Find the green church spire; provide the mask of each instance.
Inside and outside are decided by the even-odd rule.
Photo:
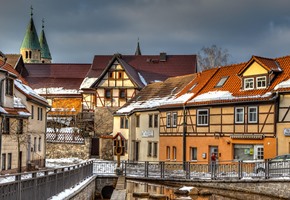
[[[21,47],[21,49],[28,49],[35,50],[39,50],[41,49],[38,38],[37,32],[34,24],[33,17],[33,9],[31,5],[31,16],[30,21],[27,27],[25,36],[24,37]]]
[[[50,60],[52,59],[51,56],[49,48],[47,42],[44,30],[44,18],[42,21],[42,30],[40,34],[39,42],[41,47],[41,58],[44,59],[50,59]]]

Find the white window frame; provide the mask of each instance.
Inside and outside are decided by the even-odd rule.
[[[176,161],[177,151],[177,147],[175,146],[173,146],[172,151],[172,158],[175,162]]]
[[[169,160],[170,160],[170,146],[166,146],[166,159]]]
[[[171,113],[169,112],[167,113],[166,114],[166,127],[171,127]]]
[[[266,76],[258,76],[260,77],[256,77],[256,85],[257,89],[262,89],[267,87],[267,81]],[[262,83],[264,82],[264,86],[259,86],[259,82]],[[264,80],[261,80],[262,79]]]
[[[244,107],[235,107],[235,123],[240,124],[244,123],[244,115],[245,117]],[[237,116],[239,115],[242,114],[242,119],[241,117],[242,121],[237,121],[238,118],[241,118]],[[241,113],[237,111],[240,109],[242,109],[242,112]]]
[[[198,109],[197,112],[197,125],[202,126],[207,126],[209,123],[209,110],[207,109]],[[200,114],[200,112],[203,112],[206,111],[206,114]]]
[[[172,127],[177,127],[177,116],[178,118],[177,112],[173,112],[172,115]]]
[[[258,110],[257,106],[250,106],[252,107],[248,107],[248,123],[257,123],[258,121]],[[253,118],[250,116],[255,116],[255,120],[250,119]],[[254,109],[255,109],[255,112],[249,110]]]
[[[244,90],[250,90],[254,89],[254,78],[244,78]]]
[[[190,150],[190,157],[191,161],[197,161],[197,148],[195,147],[191,147]]]

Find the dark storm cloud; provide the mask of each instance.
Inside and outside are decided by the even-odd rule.
[[[137,39],[140,38],[141,49],[143,54],[157,54],[162,51],[173,54],[196,54],[204,46],[215,44],[222,48],[227,49],[232,56],[232,62],[240,62],[247,61],[251,55],[256,55],[268,57],[274,57],[288,55],[290,51],[290,1],[284,0],[271,1],[267,0],[239,0],[234,1],[230,0],[128,0],[121,1],[105,0],[86,0],[82,1],[76,0],[32,0],[28,1],[10,0],[0,6],[0,50],[6,53],[18,53],[30,15],[30,4],[34,7],[34,20],[39,33],[41,29],[41,20],[45,17],[45,31],[54,62],[92,62],[93,56],[97,54],[112,54],[118,52],[124,54],[133,54],[136,47]]]

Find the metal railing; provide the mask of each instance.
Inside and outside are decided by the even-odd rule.
[[[275,162],[267,160],[263,161],[229,161],[217,162],[213,164],[206,164],[199,162],[146,162],[133,162],[125,161],[121,162],[121,166],[124,175],[128,177],[132,176],[137,177],[142,177],[166,179],[187,179],[191,180],[198,179],[237,179],[258,178],[265,179],[279,177],[290,177],[290,161],[281,161]],[[99,174],[110,175],[115,174],[115,170],[117,165],[116,162],[111,162],[94,162],[94,173]]]
[[[94,162],[90,161],[85,163],[56,169],[52,169],[19,174],[0,176],[0,200],[21,200],[25,199],[34,200],[38,200],[47,199],[59,193],[76,185],[87,178],[93,175],[93,163]]]

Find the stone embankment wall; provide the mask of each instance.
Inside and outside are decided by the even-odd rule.
[[[76,143],[72,144],[68,143],[46,143],[46,158],[59,158],[74,157],[82,159],[89,159],[90,153],[91,142],[91,138],[87,137],[86,136],[84,144],[80,144]]]
[[[95,178],[97,177],[93,177],[89,182],[79,189],[79,190],[65,198],[65,200],[91,200],[95,199],[95,191],[96,183]]]
[[[247,194],[252,193],[250,194],[265,195],[269,197],[273,197],[285,199],[289,199],[290,195],[290,180],[276,179],[278,180],[260,180],[250,179],[248,180],[217,180],[209,181],[211,180],[187,181],[174,181],[174,185],[178,185],[181,186],[185,185],[190,186],[206,188],[212,189],[223,190],[222,192],[226,190],[229,195],[231,196],[231,194],[235,195],[235,192],[241,192]],[[167,181],[168,184],[172,185],[173,182]],[[166,182],[162,181],[163,185]],[[228,191],[232,191],[229,194]]]

